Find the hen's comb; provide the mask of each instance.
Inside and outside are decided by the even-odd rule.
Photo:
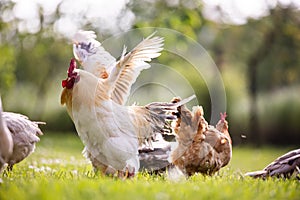
[[[227,116],[226,112],[222,113],[220,113],[220,118],[222,121],[226,121],[225,120]]]
[[[77,66],[75,58],[72,58],[70,62],[70,65],[68,71],[68,77],[71,77],[74,73],[73,72],[75,68],[76,70]]]

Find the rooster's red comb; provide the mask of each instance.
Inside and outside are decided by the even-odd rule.
[[[225,120],[227,116],[226,112],[222,113],[220,113],[220,117],[222,121],[226,121]]]
[[[73,74],[74,69],[78,68],[77,67],[76,59],[74,58],[72,58],[70,62],[69,68],[68,71],[68,77],[71,77]]]

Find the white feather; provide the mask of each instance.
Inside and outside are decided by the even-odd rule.
[[[78,133],[85,146],[86,150],[90,153],[93,158],[95,158],[103,164],[110,166],[114,169],[124,171],[128,165],[136,171],[139,169],[138,148],[139,144],[139,140],[134,122],[135,118],[134,113],[129,107],[122,106],[110,100],[103,100],[99,105],[95,105],[95,96],[97,95],[96,90],[102,80],[89,73],[82,70],[77,70],[80,75],[80,81],[74,86],[72,103],[73,107],[73,120]],[[151,128],[150,125],[146,131],[150,132]]]

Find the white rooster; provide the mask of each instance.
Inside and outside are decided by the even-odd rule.
[[[166,120],[176,117],[167,113],[177,112],[177,107],[191,100],[194,96],[184,100],[179,103],[152,103],[145,106],[124,106],[130,91],[131,86],[135,81],[141,71],[151,66],[146,62],[160,55],[163,39],[151,35],[140,43],[130,52],[125,55],[125,48],[119,61],[109,71],[104,63],[95,68],[91,67],[83,66],[85,70],[76,69],[76,61],[72,58],[68,72],[68,78],[61,83],[64,88],[61,97],[61,101],[62,105],[66,104],[68,112],[74,123],[80,137],[85,146],[84,153],[91,161],[95,169],[99,170],[105,174],[113,174],[118,173],[119,176],[129,176],[133,175],[138,171],[139,167],[138,147],[146,141],[150,142],[157,133],[163,133],[165,128],[169,126]],[[78,57],[85,58],[79,61],[84,65],[91,63],[90,59],[93,54],[86,55],[82,52],[91,52],[94,47],[92,43],[81,43],[81,53]],[[102,75],[96,73],[100,68]]]

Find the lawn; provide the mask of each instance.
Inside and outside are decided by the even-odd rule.
[[[38,144],[35,153],[25,160],[17,165],[12,172],[4,174],[0,186],[0,199],[3,200],[7,199],[11,200],[16,199],[69,199],[148,199],[246,199],[300,199],[300,182],[296,180],[268,179],[264,181],[242,176],[246,171],[261,169],[275,158],[291,149],[287,148],[281,148],[267,147],[256,149],[245,147],[235,147],[233,151],[233,158],[229,165],[220,171],[220,173],[212,177],[205,177],[199,174],[191,177],[189,179],[171,180],[165,175],[151,175],[144,173],[139,174],[131,180],[120,180],[112,178],[95,175],[90,164],[81,154],[83,147],[78,137],[74,134],[60,134],[46,133]]]

